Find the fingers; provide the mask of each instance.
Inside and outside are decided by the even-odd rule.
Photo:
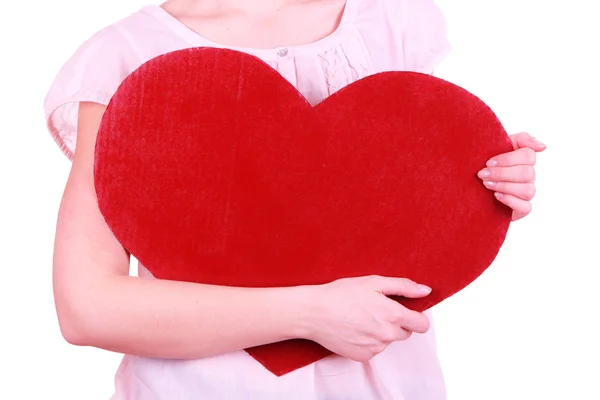
[[[419,284],[407,278],[398,278],[375,276],[371,278],[376,280],[378,291],[387,296],[400,296],[410,298],[419,298],[424,297],[431,293],[431,288],[425,285]],[[411,332],[424,333],[428,331],[430,327],[430,322],[426,315],[420,312],[410,310],[396,302],[397,301],[389,300],[394,308],[394,319],[393,324],[398,327]]]
[[[527,147],[523,148],[520,148],[514,151],[498,155],[489,160],[486,165],[489,167],[503,167],[519,165],[529,165],[533,166],[536,162],[536,152],[532,148]]]
[[[532,204],[528,201],[524,200],[512,195],[498,192],[493,193],[497,199],[504,204],[513,209],[513,220],[517,220],[522,218],[530,214],[532,210]]]
[[[430,328],[430,322],[428,318],[425,314],[407,309],[398,303],[391,300],[388,301],[393,302],[393,317],[385,326],[388,328],[383,329],[379,332],[378,339],[385,343],[390,343],[395,341],[406,340],[414,333],[425,334]]]
[[[535,168],[531,165],[515,165],[517,166],[497,167],[487,167],[478,172],[478,177],[484,181],[497,182],[531,183],[535,181]]]
[[[536,152],[540,152],[546,149],[546,145],[537,140],[527,133],[523,132],[510,136],[515,151],[498,155],[492,158],[486,163],[486,167],[477,174],[487,188],[494,191],[496,198],[513,210],[513,221],[520,219],[532,212],[531,200],[535,197],[536,189],[534,184],[536,176],[534,167],[536,163]]]
[[[502,194],[511,195],[520,199],[527,201],[531,201],[535,197],[536,191],[536,186],[532,183],[523,183],[503,182],[483,181],[484,185],[489,189]]]
[[[430,322],[428,318],[425,314],[408,309],[398,304],[400,308],[398,315],[398,320],[397,322],[399,326],[408,331],[422,334],[427,332],[430,328]]]
[[[378,334],[377,340],[386,345],[396,341],[400,341],[405,340],[411,337],[413,332],[409,330],[403,328],[399,325],[391,325],[390,329],[383,330]]]
[[[543,151],[547,148],[545,144],[537,140],[533,137],[527,133],[523,132],[518,134],[510,135],[511,141],[515,150],[521,148],[527,147],[532,149],[537,152]]]
[[[376,282],[374,282],[376,286],[376,290],[387,296],[400,296],[410,298],[419,298],[427,296],[431,292],[431,288],[427,287],[426,285],[418,284],[408,279],[404,278],[376,277],[375,276]]]

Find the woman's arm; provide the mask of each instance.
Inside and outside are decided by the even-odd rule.
[[[366,360],[380,352],[391,342],[408,338],[414,332],[423,333],[429,329],[428,318],[421,313],[408,310],[386,296],[424,297],[429,293],[429,289],[403,278],[363,277],[343,279],[325,285],[259,289],[226,287],[132,277],[129,276],[129,256],[110,231],[99,211],[93,181],[93,160],[96,135],[105,107],[91,102],[80,105],[77,144],[72,167],[60,207],[56,235],[53,276],[56,309],[63,336],[72,344],[97,347],[121,353],[153,357],[190,359],[201,358],[292,338],[304,338],[316,341],[336,353],[357,360]]]
[[[66,340],[73,344],[98,347],[122,353],[171,358],[198,358],[295,337],[302,336],[302,311],[308,308],[302,304],[306,296],[296,294],[304,288],[270,289],[245,289],[129,277],[129,256],[110,231],[98,208],[93,182],[93,160],[96,135],[105,107],[95,103],[82,103],[80,107],[77,144],[72,167],[60,207],[55,242],[54,265],[54,283],[55,301],[61,330]]]

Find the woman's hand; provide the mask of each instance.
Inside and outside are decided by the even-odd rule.
[[[531,201],[534,197],[536,192],[535,181],[535,173],[536,153],[547,149],[545,145],[525,132],[509,136],[514,146],[514,151],[496,156],[488,161],[485,168],[479,171],[478,175],[488,189],[493,190],[496,198],[513,210],[512,220],[515,221],[528,215],[532,209]]]
[[[408,339],[413,332],[426,333],[430,326],[428,318],[422,313],[409,310],[387,296],[402,296],[412,298],[426,297],[432,291],[427,287],[403,278],[390,278],[378,276],[362,277],[341,279],[324,285],[308,287],[312,293],[307,295],[311,296],[317,308],[311,314],[311,330],[308,335],[308,339],[315,341],[337,354],[358,361],[366,361],[381,352],[392,342]]]

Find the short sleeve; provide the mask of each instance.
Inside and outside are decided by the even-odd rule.
[[[430,74],[450,52],[451,46],[447,38],[447,25],[444,15],[434,0],[395,0],[402,23],[402,42],[404,65],[406,70]]]
[[[128,45],[121,34],[113,25],[100,31],[83,43],[67,61],[60,70],[52,83],[44,101],[44,109],[48,130],[60,148],[67,157],[72,160],[76,145],[78,111],[80,102],[93,102],[107,105],[120,84],[139,64],[138,58]]]

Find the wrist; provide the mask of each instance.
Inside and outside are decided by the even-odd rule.
[[[283,317],[286,321],[286,327],[285,331],[288,339],[303,339],[314,340],[316,334],[318,330],[317,324],[320,306],[318,291],[319,286],[295,286],[297,287],[285,288],[281,304],[283,305],[281,312]]]

